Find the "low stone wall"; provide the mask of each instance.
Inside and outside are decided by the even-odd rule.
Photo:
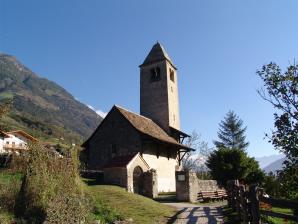
[[[180,171],[176,171],[176,196],[178,201],[182,201],[197,202],[197,196],[200,191],[215,191],[222,188],[220,188],[220,187],[215,180],[199,180],[195,172]]]
[[[201,191],[216,191],[220,189],[221,189],[217,183],[217,181],[213,180],[198,180],[198,189],[199,193]]]
[[[117,185],[126,188],[127,186],[127,173],[126,168],[120,167],[116,167],[114,168],[105,168],[104,171],[104,182],[108,184]]]
[[[146,196],[150,198],[156,198],[158,195],[158,184],[157,175],[155,170],[151,170],[146,172],[143,174],[144,187],[143,191],[144,196]]]

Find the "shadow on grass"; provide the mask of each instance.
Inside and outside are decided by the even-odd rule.
[[[83,181],[85,183],[89,186],[100,185],[104,185],[104,182],[100,179],[88,179],[84,178]]]
[[[156,201],[159,202],[178,202],[175,194],[170,194],[172,195],[158,195],[158,197],[153,199]]]
[[[241,221],[238,216],[236,212],[232,210],[233,209],[227,206],[224,206],[223,209],[224,223],[227,224],[236,224],[241,223]]]

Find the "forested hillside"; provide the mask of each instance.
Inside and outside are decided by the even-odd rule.
[[[11,102],[11,108],[9,114],[0,121],[1,128],[5,130],[18,129],[24,129],[38,138],[49,139],[60,139],[62,138],[79,143],[85,138],[88,137],[97,126],[101,122],[102,118],[92,110],[85,105],[76,100],[73,96],[60,86],[53,82],[38,76],[29,69],[20,63],[15,57],[4,54],[0,54],[0,103]]]

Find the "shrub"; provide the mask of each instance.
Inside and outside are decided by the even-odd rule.
[[[20,175],[16,174],[12,174],[6,173],[2,172],[4,173],[0,173],[0,210],[3,211],[13,212],[15,205],[15,199],[20,189]]]
[[[11,155],[7,153],[2,153],[4,154],[0,154],[0,169],[3,168],[7,168],[9,165],[11,161]]]
[[[254,158],[250,158],[245,151],[237,149],[224,148],[220,148],[212,152],[208,158],[207,162],[207,166],[210,170],[210,172],[213,178],[218,181],[221,185],[225,186],[228,180],[233,180],[237,179],[242,180],[247,184],[254,183],[261,183],[264,175],[259,166],[257,162]]]
[[[81,187],[81,183],[78,174],[78,163],[77,156],[74,150],[69,152],[69,155],[61,158],[55,155],[38,144],[30,145],[30,149],[26,158],[27,166],[24,178],[23,177],[22,186],[17,199],[17,205],[15,210],[16,216],[26,219],[29,223],[79,223],[85,219],[87,207],[84,198],[84,194]]]

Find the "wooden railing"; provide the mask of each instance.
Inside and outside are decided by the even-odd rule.
[[[237,212],[238,215],[241,220],[241,223],[250,223],[257,224],[261,223],[261,215],[285,219],[285,220],[298,221],[298,216],[285,214],[280,213],[264,209],[260,205],[260,203],[264,204],[270,207],[286,208],[291,209],[298,210],[298,203],[290,201],[270,198],[263,196],[263,190],[256,185],[252,185],[248,186],[239,184],[238,180],[228,182],[227,188],[228,198],[228,204],[233,210]]]

